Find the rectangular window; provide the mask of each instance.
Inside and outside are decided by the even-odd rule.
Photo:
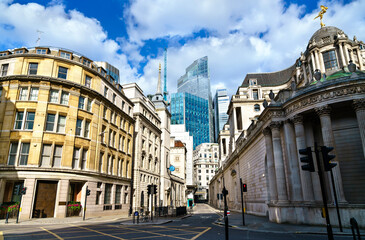
[[[107,111],[107,109],[104,105],[103,112],[103,118],[106,119]]]
[[[84,149],[83,148],[82,159],[81,168],[82,170],[86,169],[87,157],[88,150]]]
[[[335,52],[335,50],[332,50],[322,53],[323,57],[323,59],[326,71],[328,69],[337,69],[338,67],[337,60]]]
[[[88,99],[87,104],[87,109],[86,110],[90,112],[91,112],[92,100],[90,99]]]
[[[36,53],[39,54],[47,54],[47,50],[45,49],[36,49]]]
[[[62,151],[62,146],[60,145],[55,145],[53,160],[53,167],[61,167]]]
[[[66,117],[66,116],[59,115],[58,119],[57,132],[61,133],[65,133]]]
[[[104,97],[108,98],[107,97],[108,93],[108,88],[106,86],[104,89]]]
[[[37,73],[38,63],[29,63],[29,67],[28,72],[29,75],[37,75]]]
[[[61,104],[66,105],[68,105],[69,97],[69,93],[64,91],[62,91],[61,96]]]
[[[120,204],[121,202],[121,192],[122,186],[118,185],[116,185],[115,201],[115,204]]]
[[[87,66],[90,67],[91,63],[90,61],[84,58],[83,57],[82,63]]]
[[[9,64],[3,64],[1,67],[1,72],[0,76],[6,76],[8,71],[8,68]]]
[[[113,93],[113,102],[115,105],[116,101],[116,95],[117,94]]]
[[[111,198],[112,188],[112,184],[105,184],[105,193],[104,200],[104,204],[111,204]]]
[[[59,90],[54,90],[54,89],[50,91],[50,97],[49,102],[54,103],[58,103],[59,95]]]
[[[38,100],[39,88],[33,88],[33,86],[30,90],[30,94],[29,99],[31,101],[36,101]]]
[[[105,144],[105,140],[106,128],[105,126],[102,126],[101,141],[101,142]]]
[[[41,167],[50,167],[51,161],[51,153],[52,145],[48,144],[44,144],[43,147],[42,155],[41,160]]]
[[[119,136],[118,149],[121,150],[122,150],[121,147],[122,139],[120,134]]]
[[[75,148],[74,151],[73,155],[72,168],[77,169],[75,168],[79,168],[80,151],[80,148]]]
[[[111,161],[111,155],[108,155],[107,164],[106,168],[107,167],[106,169],[108,174],[110,174],[110,167],[111,163],[110,165]]]
[[[64,67],[59,67],[58,76],[58,78],[65,79],[67,79],[67,73],[68,69]]]
[[[64,52],[60,52],[60,57],[67,59],[71,59],[71,54],[69,53]]]
[[[46,131],[54,131],[55,120],[55,116],[57,115],[53,114],[47,114],[46,125]]]
[[[21,87],[20,90],[19,96],[19,100],[27,100],[28,98],[28,87]]]
[[[20,158],[19,165],[27,165],[27,162],[29,154],[30,143],[22,143],[21,145]]]
[[[85,77],[85,86],[90,88],[91,86],[91,77],[87,75]]]
[[[27,115],[25,122],[25,129],[28,130],[32,130],[34,125],[35,112],[28,112]]]
[[[121,159],[118,159],[117,168],[117,175],[120,176],[120,169]]]
[[[17,141],[16,143],[11,143],[10,148],[9,154],[8,165],[10,165],[14,166],[16,162],[16,158],[18,146],[18,145]]]
[[[103,168],[102,170],[103,165],[103,161],[104,153],[100,153],[99,164],[99,172],[102,172]]]
[[[78,108],[80,109],[84,109],[85,103],[85,98],[81,96],[79,98]]]
[[[24,112],[22,111],[17,111],[16,116],[15,125],[14,129],[22,129],[23,120],[24,116]]]
[[[253,90],[253,98],[254,100],[258,100],[258,90]]]
[[[122,140],[122,150],[124,153],[125,149],[125,145],[124,147],[125,143],[125,138],[123,135]]]
[[[130,139],[128,139],[127,144],[127,153],[130,154]]]
[[[122,100],[122,104],[121,109],[124,111],[125,102]]]
[[[85,138],[89,138],[90,125],[90,121],[87,121],[86,119],[85,123],[84,132],[84,136]]]
[[[76,126],[76,136],[81,136],[82,126],[82,120],[81,119],[77,119]]]

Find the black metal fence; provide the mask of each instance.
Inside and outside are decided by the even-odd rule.
[[[168,216],[168,207],[156,207],[155,210],[155,216],[161,216],[159,217],[164,216]]]

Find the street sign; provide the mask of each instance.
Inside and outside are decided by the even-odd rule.
[[[134,213],[134,216],[138,216],[139,214],[138,210],[137,212],[136,210]]]
[[[169,168],[169,169],[171,172],[175,171],[175,168],[172,164]]]
[[[230,211],[228,209],[227,211],[227,216],[231,215],[230,214]]]

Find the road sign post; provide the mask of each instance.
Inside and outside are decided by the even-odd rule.
[[[228,193],[228,192],[225,187],[224,180],[223,178],[223,188],[222,192],[224,200],[224,214],[225,230],[225,239],[228,240],[229,238],[228,225],[228,221],[227,212],[228,208],[227,203],[226,196]]]
[[[85,200],[83,212],[83,222],[85,220],[86,210],[87,197],[91,194],[90,190],[88,189],[88,185],[86,188]]]
[[[244,189],[243,187],[242,178],[240,178],[241,195],[241,200],[242,216],[242,225],[245,226],[245,222],[244,209],[243,194]],[[246,190],[247,192],[247,187]]]

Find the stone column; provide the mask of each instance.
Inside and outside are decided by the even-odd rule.
[[[314,53],[315,57],[317,69],[321,70],[322,74],[323,72],[321,68],[320,62],[319,61],[318,50],[317,50],[314,52],[315,54]]]
[[[309,54],[311,54],[312,66],[313,69],[311,70],[315,71],[316,69],[316,65],[314,57],[313,51]]]
[[[337,151],[336,150],[334,139],[330,114],[331,110],[330,106],[326,105],[325,106],[319,107],[315,109],[316,113],[319,115],[321,124],[323,143],[326,146],[335,148],[333,152]],[[334,160],[337,164],[338,165],[334,168],[332,170],[334,176],[336,192],[337,192],[339,202],[346,202],[344,193],[343,188],[342,180],[341,176],[339,163],[336,156]]]
[[[304,77],[305,82],[307,85],[308,82],[306,70],[305,65],[305,63],[303,63],[302,66]]]
[[[339,47],[341,60],[343,67],[346,66],[346,62],[343,51],[342,43],[339,43]]]
[[[278,199],[277,187],[276,182],[276,178],[274,161],[273,148],[272,138],[271,133],[271,129],[267,128],[263,130],[263,133],[265,137],[266,154],[267,158],[268,179],[269,186],[270,200],[271,201],[275,201],[275,203]]]
[[[301,182],[299,169],[297,149],[296,146],[294,132],[292,124],[289,120],[285,120],[287,121],[284,121],[284,127],[285,143],[289,166],[289,174],[288,172],[290,182],[288,184],[290,189],[291,188],[292,189],[291,194],[292,195],[290,199],[294,201],[302,201],[303,199]]]
[[[362,99],[357,99],[353,101],[353,106],[355,110],[360,134],[362,143],[363,153],[365,157],[365,100],[364,98]]]
[[[285,170],[284,165],[282,149],[280,133],[280,130],[281,122],[273,122],[269,125],[272,131],[272,133],[273,151],[275,168],[276,180],[278,196],[278,201],[281,202],[285,202],[288,200],[286,184]]]
[[[305,132],[303,122],[303,117],[300,115],[296,115],[292,120],[294,123],[295,132],[297,149],[298,161],[300,160],[300,158],[299,149],[303,149],[307,147],[305,140]],[[310,172],[301,170],[301,165],[299,162],[300,173],[300,175],[302,187],[303,200],[306,201],[313,201],[314,199],[314,195],[312,185],[311,173]]]
[[[360,50],[358,47],[357,51],[357,55],[359,63],[359,69],[362,70],[363,70],[363,66],[362,57],[360,54]]]
[[[346,44],[344,44],[344,49],[346,58],[346,62],[345,66],[347,66],[349,63],[350,59],[348,51]]]
[[[326,71],[325,67],[322,53],[318,50],[317,49],[317,54],[319,58],[321,70],[321,72],[325,73],[325,69]]]

